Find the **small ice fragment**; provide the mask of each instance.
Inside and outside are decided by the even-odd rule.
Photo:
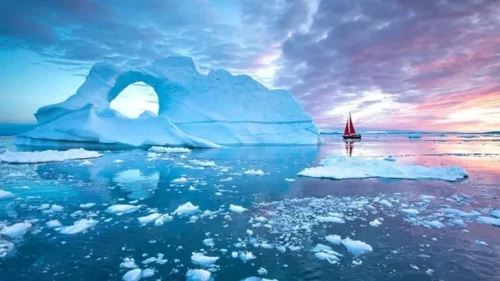
[[[276,246],[276,248],[279,252],[284,253],[286,252],[286,247],[284,246]]]
[[[252,254],[254,253],[250,252],[246,251],[248,252],[240,252],[239,257],[243,262],[244,262],[255,259],[257,258]]]
[[[253,235],[253,231],[248,229],[247,228],[246,232],[249,236]]]
[[[193,252],[191,258],[192,263],[198,265],[205,267],[212,267],[219,258],[220,257],[216,257],[206,256],[202,253],[197,253]]]
[[[238,252],[233,251],[231,254],[231,257],[234,258],[238,258]]]
[[[0,232],[0,234],[7,236],[11,238],[16,239],[23,237],[26,233],[32,226],[33,225],[31,223],[23,222],[20,223],[16,223],[12,225],[3,227]]]
[[[432,220],[434,221],[425,221],[424,224],[428,226],[440,229],[440,228],[444,228],[445,226],[444,224],[437,220]]]
[[[86,160],[82,161],[79,165],[80,166],[89,166],[94,164],[92,162],[88,160]]]
[[[58,220],[52,220],[47,222],[46,221],[46,226],[50,228],[54,228],[61,227],[62,225],[60,221]]]
[[[214,245],[213,238],[207,238],[203,240],[203,244],[207,246],[208,247],[214,247]]]
[[[149,152],[162,153],[187,153],[191,152],[191,150],[187,148],[177,147],[166,147],[158,146],[154,146],[148,149]]]
[[[411,215],[418,215],[419,213],[419,211],[415,209],[407,208],[406,209],[402,209],[400,210],[406,214]]]
[[[477,218],[477,220],[479,223],[495,225],[496,226],[500,226],[500,218],[496,218],[490,217],[481,216]]]
[[[338,245],[342,244],[341,243],[341,236],[337,235],[329,235],[325,237],[326,241],[333,244]]]
[[[222,196],[222,193],[220,192],[216,192],[215,195],[218,196]]]
[[[112,162],[117,163],[123,163],[124,161],[125,160],[117,159]]]
[[[297,251],[301,249],[301,247],[299,246],[290,245],[289,247],[288,245],[289,250],[293,252]]]
[[[61,228],[59,232],[62,234],[66,234],[70,235],[80,233],[85,231],[90,228],[95,226],[98,222],[98,221],[91,219],[81,219],[77,221],[72,225],[70,226],[65,226]]]
[[[162,215],[158,213],[153,213],[146,216],[140,217],[139,216],[138,221],[141,225],[145,225],[154,221],[160,217]]]
[[[147,278],[151,277],[155,275],[155,271],[154,270],[150,268],[147,268],[142,271],[141,276],[143,278]]]
[[[316,219],[320,222],[329,222],[341,224],[345,223],[345,220],[341,218],[334,216],[317,216]]]
[[[87,209],[92,207],[95,206],[95,203],[86,203],[84,204],[80,204],[80,208]]]
[[[362,241],[356,240],[351,240],[350,238],[346,238],[341,241],[341,242],[346,248],[350,253],[356,256],[362,255],[369,252],[372,252],[372,247],[368,244]]]
[[[179,177],[181,178],[177,178],[173,180],[172,179],[172,183],[184,183],[188,181],[187,178],[183,177]]]
[[[255,221],[260,222],[266,222],[267,220],[268,219],[262,216],[258,216],[260,217],[254,218]]]
[[[14,196],[14,194],[8,191],[5,191],[0,189],[0,200],[4,199],[13,198]]]
[[[241,206],[230,204],[229,209],[231,209],[229,210],[233,212],[240,213],[245,212],[247,209]]]
[[[291,178],[285,178],[285,181],[290,182],[295,182],[295,179]]]
[[[196,189],[194,186],[190,186],[188,190],[191,191],[195,191]]]
[[[362,264],[362,260],[354,260],[353,259],[352,264],[358,266],[356,265],[361,265]]]
[[[156,227],[157,226],[160,226],[164,224],[165,222],[169,222],[173,220],[173,217],[168,214],[164,214],[157,218],[154,223]]]
[[[376,219],[374,220],[369,223],[371,226],[376,227],[380,226],[382,223],[380,220]]]
[[[388,200],[384,199],[383,199],[379,201],[379,203],[387,207],[392,208],[393,206]]]
[[[479,245],[484,246],[488,246],[488,244],[486,242],[478,240],[475,240],[474,242]]]
[[[410,263],[410,267],[416,270],[419,270],[419,267],[415,265],[411,264]]]
[[[493,211],[492,210],[490,214],[492,217],[499,218],[500,218],[500,210],[494,210]]]
[[[138,281],[141,279],[142,275],[142,270],[140,269],[133,269],[125,273],[125,274],[122,278],[123,281]]]
[[[194,159],[196,160],[191,160],[189,161],[191,164],[203,167],[211,167],[216,166],[216,163],[214,161],[204,160],[198,160]]]
[[[431,201],[435,199],[435,196],[427,195],[420,195],[420,199],[424,201]]]
[[[108,207],[105,212],[112,214],[116,214],[119,215],[132,213],[138,210],[139,208],[139,206],[124,204],[117,204]]]
[[[260,176],[264,175],[264,172],[263,171],[259,169],[255,170],[254,169],[251,169],[244,171],[243,174],[250,175],[260,175]]]
[[[133,269],[138,267],[135,262],[136,261],[132,258],[124,258],[122,263],[120,265],[121,268]]]
[[[257,271],[259,275],[265,275],[269,272],[264,268],[262,267],[257,270]]]
[[[220,179],[221,183],[222,182],[232,181],[234,179],[231,177],[227,177],[229,178]]]
[[[325,252],[319,252],[315,253],[315,256],[320,260],[325,260],[329,262],[330,264],[334,264],[341,260],[335,255],[327,251]]]
[[[203,269],[190,269],[186,274],[186,281],[207,281],[212,280],[211,276],[211,272]]]
[[[199,211],[199,206],[196,206],[194,205],[190,202],[185,202],[187,203],[178,206],[178,208],[172,213],[180,216],[189,215],[196,213]]]

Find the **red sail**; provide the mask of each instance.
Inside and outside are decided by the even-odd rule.
[[[350,122],[346,121],[346,127],[345,125],[344,135],[346,136],[350,134],[349,131],[349,123]]]
[[[356,134],[356,132],[353,125],[350,113],[349,116],[349,123],[348,121],[349,125],[349,130],[351,134]]]

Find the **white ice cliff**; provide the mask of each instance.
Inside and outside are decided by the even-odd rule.
[[[215,147],[219,145],[292,144],[317,144],[322,142],[319,133],[311,118],[290,92],[283,90],[270,90],[246,75],[233,75],[223,70],[214,70],[205,75],[199,73],[192,59],[185,57],[167,57],[143,66],[135,66],[128,64],[121,66],[99,63],[92,67],[85,81],[76,93],[63,102],[39,108],[35,115],[39,126],[18,138],[18,144],[29,143],[35,140],[46,140],[108,143],[125,144],[134,146],[147,145],[161,145],[203,147]],[[158,96],[159,106],[158,116],[145,112],[139,118],[133,119],[126,117],[110,108],[110,103],[128,86],[137,82],[143,82],[153,88]]]

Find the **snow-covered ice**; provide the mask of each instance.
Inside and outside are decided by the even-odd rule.
[[[192,202],[187,202],[179,206],[178,207],[178,208],[172,213],[180,216],[189,215],[196,213],[199,211],[199,206],[196,206],[191,203]]]
[[[3,227],[0,232],[1,235],[3,235],[16,239],[22,238],[28,231],[32,226],[32,224],[27,222],[19,222],[21,223],[17,223],[7,226]]]
[[[206,75],[200,73],[192,59],[187,57],[165,57],[144,65],[131,61],[125,64],[115,65],[104,63],[97,63],[92,66],[84,82],[75,93],[63,102],[39,108],[35,115],[39,125],[16,140],[18,144],[34,143],[38,140],[56,140],[126,144],[134,146],[148,145],[200,147],[215,147],[228,144],[317,144],[322,142],[319,132],[313,122],[311,117],[289,91],[281,90],[270,90],[247,75],[233,75],[224,70],[212,70]],[[111,108],[111,103],[126,87],[136,82],[142,82],[153,87],[158,97],[159,107],[157,115],[150,112],[145,112],[135,119],[127,118]]]
[[[61,227],[60,231],[58,231],[62,234],[68,234],[70,235],[80,233],[85,231],[90,228],[95,226],[98,222],[98,221],[91,219],[82,219],[77,221],[72,224],[74,225]]]
[[[70,149],[65,151],[49,150],[29,152],[17,152],[7,151],[1,154],[0,155],[0,162],[4,162],[8,163],[17,164],[44,163],[49,162],[57,162],[69,160],[84,159],[101,157],[103,155],[96,151],[88,151],[84,149]]]
[[[247,209],[241,206],[237,205],[230,204],[229,208],[230,210],[231,211],[237,213],[241,213],[246,211]]]
[[[453,166],[447,167],[429,167],[417,165],[411,165],[394,162],[390,162],[374,158],[349,157],[338,155],[331,155],[321,161],[317,167],[306,168],[297,175],[310,177],[340,179],[361,178],[370,178],[374,177],[404,179],[436,179],[448,181],[454,181],[463,179],[469,176],[463,168]]]

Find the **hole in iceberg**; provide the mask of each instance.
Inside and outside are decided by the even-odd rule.
[[[154,89],[150,86],[142,82],[137,82],[127,86],[124,90],[119,93],[117,97],[113,99],[110,103],[110,108],[129,118],[137,118],[144,113],[158,115],[159,108],[159,104],[158,97]]]

